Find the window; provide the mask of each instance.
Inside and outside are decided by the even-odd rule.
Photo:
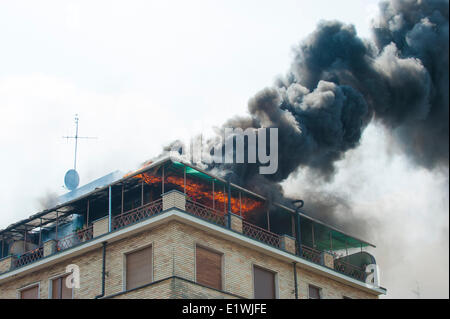
[[[312,285],[309,285],[309,299],[321,299],[320,294],[320,288],[317,287]]]
[[[222,254],[214,252],[210,250],[197,246],[196,249],[196,282],[206,286],[221,290],[222,288]]]
[[[34,286],[20,290],[20,299],[38,299],[39,297],[39,285],[34,285]]]
[[[126,254],[126,291],[152,282],[152,247],[148,247],[143,249]]]
[[[254,277],[254,297],[257,299],[276,299],[275,288],[275,273],[261,268],[256,266],[253,267]]]
[[[73,293],[73,289],[67,287],[66,280],[68,278],[69,274],[51,280],[51,293],[52,299],[72,299]]]

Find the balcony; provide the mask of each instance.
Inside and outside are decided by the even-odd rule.
[[[353,279],[364,282],[366,278],[363,257],[356,259],[348,255],[348,249],[353,250],[359,246],[363,247],[365,243],[305,216],[301,216],[300,231],[301,246],[297,244],[296,228],[292,211],[283,206],[273,206],[271,210],[279,210],[271,214],[262,197],[234,186],[228,191],[224,182],[185,165],[170,162],[153,169],[152,173],[142,173],[127,177],[117,183],[96,191],[89,196],[26,221],[24,225],[15,225],[9,241],[5,241],[5,235],[1,233],[2,245],[0,257],[0,273],[20,268],[61,252],[84,244],[109,232],[114,232],[175,209],[218,226],[229,229],[250,239],[297,256],[314,264],[321,265]],[[279,219],[271,227],[271,217]]]

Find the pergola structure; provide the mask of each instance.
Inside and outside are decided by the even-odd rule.
[[[59,249],[69,248],[79,242],[71,239],[75,234],[84,241],[92,238],[92,222],[100,218],[108,217],[109,232],[123,226],[116,223],[120,218],[144,206],[161,199],[162,194],[174,190],[184,193],[188,202],[213,212],[218,216],[225,217],[232,213],[242,217],[244,225],[248,225],[248,235],[261,234],[270,239],[269,245],[277,241],[277,236],[286,234],[296,238],[301,255],[306,258],[319,258],[321,251],[344,252],[348,256],[348,251],[358,249],[362,252],[363,248],[374,245],[350,235],[336,228],[293,208],[270,202],[264,197],[185,162],[165,158],[126,175],[114,182],[81,195],[76,198],[31,216],[0,231],[0,258],[13,254],[20,256],[41,250],[43,242],[51,238],[59,242]],[[349,260],[358,263],[354,256]]]

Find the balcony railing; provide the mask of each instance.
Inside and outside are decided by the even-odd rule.
[[[302,250],[301,253],[301,257],[302,257],[310,261],[315,263],[320,264],[322,263],[322,252],[313,248],[303,245],[301,245]]]
[[[14,261],[14,268],[18,268],[26,265],[36,261],[42,258],[43,256],[43,247],[38,247],[23,254],[18,258]]]
[[[199,203],[191,201],[192,200],[186,200],[186,211],[190,213],[203,219],[205,219],[213,223],[217,224],[221,226],[226,226],[226,218],[223,212],[220,212],[216,210]]]
[[[339,259],[335,259],[334,262],[334,269],[337,271],[360,281],[365,281],[366,277],[366,275],[365,271],[361,268],[343,261]]]
[[[243,234],[249,237],[253,238],[257,240],[265,243],[272,246],[279,248],[281,243],[280,236],[267,230],[247,222],[243,219],[242,224]]]
[[[56,245],[56,249],[57,251],[61,251],[74,246],[80,243],[84,242],[93,238],[93,226],[81,230],[68,235],[58,240],[57,244]]]
[[[115,230],[128,226],[143,220],[162,212],[163,208],[162,198],[157,200],[113,217],[112,222],[112,229]],[[185,205],[185,211],[193,215],[223,227],[227,227],[227,214],[189,199],[187,199]],[[268,230],[255,225],[245,220],[242,220],[242,234],[271,246],[281,249],[281,236]],[[56,251],[61,251],[90,240],[94,238],[93,233],[93,227],[92,225],[87,228],[73,233],[58,240],[56,244]],[[366,275],[365,271],[361,268],[348,263],[333,255],[335,271],[360,281],[365,281]],[[39,247],[23,254],[13,262],[13,267],[18,268],[34,262],[42,258],[44,254],[44,247]],[[300,253],[296,250],[296,255],[319,265],[323,265],[322,252],[308,246],[302,245]]]
[[[149,203],[142,206],[118,215],[113,218],[112,225],[113,230],[115,230],[135,223],[152,216],[162,211],[162,198],[157,200]]]

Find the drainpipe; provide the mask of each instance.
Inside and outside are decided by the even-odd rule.
[[[102,287],[101,294],[96,296],[95,299],[97,299],[103,297],[105,294],[105,285],[106,267],[106,249],[107,243],[106,241],[102,243],[103,250],[102,257]]]
[[[294,281],[294,285],[295,285],[294,289],[295,295],[295,299],[298,299],[298,290],[297,275],[296,266],[296,262],[293,262]]]

